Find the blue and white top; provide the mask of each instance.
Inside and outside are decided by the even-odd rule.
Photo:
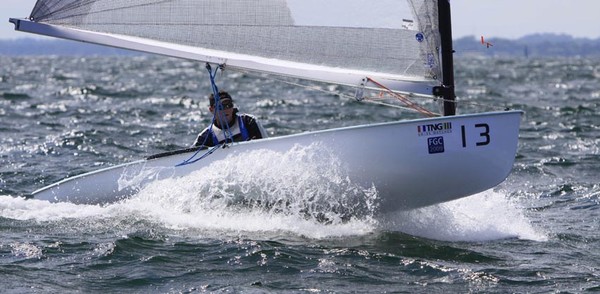
[[[267,138],[267,134],[263,127],[253,115],[245,114],[237,114],[233,124],[229,126],[229,129],[222,129],[213,124],[203,130],[198,136],[193,146],[204,146],[211,147],[225,142],[227,138],[228,132],[230,132],[234,142],[246,141],[256,139]]]

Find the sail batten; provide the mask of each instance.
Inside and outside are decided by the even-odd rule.
[[[39,0],[30,16],[32,24],[38,24],[37,33],[58,32],[70,39],[185,58],[180,55],[205,55],[201,59],[196,56],[190,59],[207,61],[224,59],[228,66],[258,66],[244,69],[269,72],[274,69],[272,73],[342,84],[359,85],[362,78],[369,76],[386,80],[425,83],[423,94],[431,94],[430,87],[440,84],[441,73],[436,1],[416,0],[384,0],[371,6],[357,0],[263,0],[259,1],[241,0],[75,0]],[[352,82],[337,80],[345,72],[352,76]],[[318,78],[311,77],[309,70],[317,71]],[[393,89],[408,92],[413,89]],[[287,73],[284,67],[291,65]]]

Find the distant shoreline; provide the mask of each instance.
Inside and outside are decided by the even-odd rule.
[[[501,57],[505,56],[536,57],[580,56],[585,57],[591,57],[600,56],[600,39],[575,38],[571,36],[562,34],[535,34],[516,39],[491,38],[482,44],[480,38],[475,36],[465,37],[453,40],[456,56],[478,56]],[[143,55],[144,53],[134,51],[66,40],[54,39],[21,38],[19,39],[0,40],[0,55],[9,56],[39,56],[46,55],[69,56],[130,56]]]

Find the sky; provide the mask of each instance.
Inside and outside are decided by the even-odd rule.
[[[453,29],[453,37],[458,38],[471,35],[476,37],[483,36],[490,38],[499,37],[513,39],[535,33],[565,33],[575,37],[600,38],[600,0],[451,0]],[[1,0],[0,7],[0,39],[10,39],[28,37],[33,37],[34,35],[14,31],[14,25],[8,22],[9,17],[23,18],[28,16],[36,1],[37,0]]]

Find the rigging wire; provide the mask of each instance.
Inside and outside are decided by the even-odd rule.
[[[286,84],[295,86],[314,91],[329,94],[336,95],[344,99],[356,101],[355,95],[351,95],[345,94],[339,91],[328,90],[320,87],[308,85],[283,79],[277,78],[275,76],[267,74],[269,79]],[[386,100],[390,98],[378,96],[373,96],[365,97],[359,101],[362,102],[375,104],[393,108],[401,109],[406,111],[419,112],[412,108],[395,104],[384,102],[381,100]],[[467,105],[479,107],[490,106],[487,104],[480,103],[473,101],[454,101],[434,96],[411,96],[412,99],[432,100],[435,102],[452,102],[458,105]],[[237,70],[242,73],[259,78],[264,78],[264,74],[258,74],[253,72],[242,70]],[[431,112],[437,116],[441,116],[441,114]],[[402,95],[395,92],[391,92],[400,95]],[[406,98],[406,95],[402,96]],[[502,107],[504,110],[506,107]]]
[[[328,90],[320,88],[321,87],[311,86],[282,79],[277,78],[269,74],[269,79],[271,79],[283,83],[315,91],[336,95],[342,98],[345,98],[349,100],[358,100],[353,96],[349,95],[336,91]],[[386,98],[376,97],[366,97],[358,101],[363,101],[367,103],[376,104],[399,109],[422,113],[413,107],[408,106],[404,106],[383,102],[377,100],[383,100]],[[397,98],[397,96],[403,97],[404,101],[405,100],[411,101],[407,97],[400,94],[394,92],[388,89],[388,90],[396,100],[403,101]],[[414,98],[431,99],[437,101],[443,101],[443,98],[433,97],[420,97],[418,96]],[[261,75],[252,72],[246,71],[241,71],[246,74],[251,75],[257,77],[261,77]],[[431,111],[424,109],[428,112],[434,116],[441,116],[440,114],[431,112]],[[410,103],[413,105],[418,105],[413,102]]]
[[[369,77],[366,77],[368,81],[373,83],[383,89],[403,103],[408,107],[413,109],[420,113],[429,117],[432,117],[439,116],[439,114],[434,113],[427,109],[413,102],[406,97],[393,91],[382,84]]]

